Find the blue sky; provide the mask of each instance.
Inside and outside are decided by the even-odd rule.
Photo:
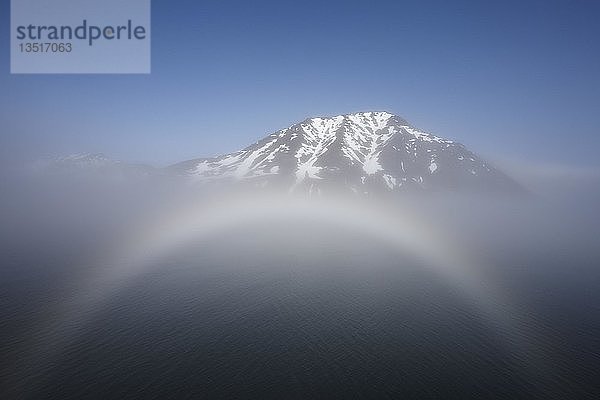
[[[497,160],[511,159],[545,163],[598,166],[600,88],[600,2],[594,0],[562,1],[242,1],[152,0],[152,75],[9,75],[9,1],[3,1],[0,10],[4,27],[0,40],[0,156],[5,160],[84,152],[102,152],[114,158],[163,165],[182,160],[237,150],[265,135],[311,116],[331,115],[364,110],[385,110],[401,115],[421,129],[462,142],[474,151]]]

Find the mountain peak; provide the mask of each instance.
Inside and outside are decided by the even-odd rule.
[[[357,112],[349,113],[330,116],[321,116],[308,118],[308,120],[315,119],[340,119],[352,117],[365,118],[379,117],[386,118],[394,117],[395,115],[386,111],[359,111]]]
[[[92,164],[106,164],[115,162],[106,156],[102,153],[77,153],[57,158],[54,162],[65,163],[69,163]]]
[[[312,123],[321,124],[332,122],[339,124],[343,123],[344,121],[367,122],[374,123],[382,126],[390,120],[401,122],[406,125],[409,125],[404,119],[386,111],[360,111],[362,112],[357,112],[332,116],[324,116],[307,118],[303,123],[306,124]]]
[[[228,180],[249,182],[261,186],[283,186],[292,191],[303,190],[318,192],[333,186],[364,194],[380,191],[394,192],[440,190],[516,189],[519,185],[468,150],[461,144],[415,129],[406,120],[386,111],[364,111],[327,117],[313,117],[271,134],[242,150],[216,157],[192,160],[176,165],[170,168],[198,182],[208,182]]]

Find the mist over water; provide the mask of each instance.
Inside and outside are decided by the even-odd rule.
[[[600,303],[599,182],[594,176],[569,181],[568,191],[537,190],[565,184],[563,179],[544,179],[529,196],[435,194],[387,199],[344,197],[298,198],[282,194],[237,192],[210,194],[162,180],[126,184],[14,178],[3,178],[6,195],[0,199],[2,268],[0,274],[0,391],[10,398],[97,398],[116,397],[149,398],[401,398],[594,398],[597,390],[595,372],[600,366]]]

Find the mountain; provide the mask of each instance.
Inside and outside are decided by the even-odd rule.
[[[91,154],[93,153],[79,153],[57,158],[47,161],[47,167],[59,169],[63,168],[71,170],[72,169],[99,169],[111,167],[121,164],[119,161],[112,160],[101,153]]]
[[[46,174],[52,174],[60,176],[66,176],[86,178],[92,177],[115,180],[125,180],[133,178],[146,178],[152,176],[157,175],[158,171],[153,167],[146,165],[128,163],[111,159],[100,153],[79,153],[61,157],[39,161],[33,165],[34,171]]]
[[[306,191],[310,193],[318,193],[331,188],[350,190],[356,193],[367,194],[378,192],[411,192],[444,190],[473,191],[521,191],[520,186],[505,174],[496,169],[460,144],[419,130],[400,117],[386,112],[362,112],[331,117],[312,118],[273,133],[240,151],[211,158],[201,158],[183,162],[169,167],[169,171],[201,183],[228,182],[233,181],[266,187],[282,187],[290,191]]]

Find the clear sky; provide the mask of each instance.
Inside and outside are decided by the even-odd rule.
[[[1,1],[2,31],[0,40],[0,156],[5,160],[82,152],[102,152],[114,158],[163,165],[182,160],[237,150],[272,132],[309,117],[369,110],[385,110],[402,116],[421,129],[465,143],[471,150],[488,157],[574,165],[600,165],[597,153],[600,146],[600,0],[450,1],[446,0],[390,1],[300,1],[152,0],[152,75],[9,75],[9,0]]]

